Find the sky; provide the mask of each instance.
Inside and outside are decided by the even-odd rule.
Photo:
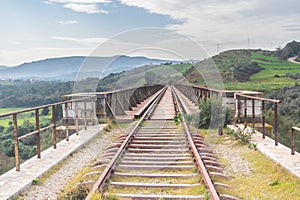
[[[15,66],[24,63],[48,58],[70,56],[86,56],[90,55],[103,56],[111,56],[117,53],[140,56],[169,59],[177,59],[181,57],[199,60],[225,50],[241,48],[258,48],[274,50],[293,40],[300,41],[300,6],[298,0],[175,0],[43,0],[1,0],[0,13],[0,65]],[[185,43],[186,39],[197,44],[205,53],[198,53]]]

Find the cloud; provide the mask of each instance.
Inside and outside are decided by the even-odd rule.
[[[97,45],[107,40],[106,38],[82,38],[70,37],[54,36],[53,35],[52,39],[57,40],[69,41],[74,42],[85,45],[90,45],[92,44]]]
[[[12,42],[9,44],[14,45],[20,45],[21,43],[17,41],[13,41],[15,42]]]
[[[64,4],[63,5],[63,7],[66,8],[70,9],[75,12],[77,12],[91,14],[101,13],[106,14],[108,13],[108,11],[100,9],[99,10],[98,4],[106,4],[111,2],[111,0],[48,0],[43,3],[49,4],[58,3]]]
[[[121,3],[129,6],[141,8],[146,10],[150,13],[165,15],[171,17],[179,22],[175,24],[169,24],[166,28],[175,32],[189,36],[198,41],[206,41],[207,43],[214,44],[214,52],[216,43],[221,43],[222,47],[230,48],[247,47],[247,39],[250,38],[251,43],[250,47],[269,48],[270,43],[285,42],[289,40],[299,38],[296,34],[297,28],[282,28],[282,25],[292,23],[289,21],[299,21],[300,15],[297,5],[299,4],[298,0],[289,0],[285,1],[277,0],[263,0],[265,1],[255,0],[251,1],[245,0],[230,0],[226,1],[222,0],[185,0],[184,2],[181,0],[154,0],[150,1],[130,0],[121,0]],[[235,45],[229,46],[234,43]]]
[[[59,3],[71,3],[84,4],[88,4],[103,3],[109,3],[112,1],[110,0],[48,0],[48,2]]]
[[[287,31],[300,31],[300,25],[294,24],[290,24],[292,25],[283,25],[282,28]]]
[[[95,4],[81,4],[69,3],[71,4],[66,4],[62,7],[68,8],[76,12],[86,13],[89,14],[102,13],[107,14],[108,12],[104,10],[98,9],[97,5]]]
[[[70,20],[64,21],[62,20],[57,22],[60,24],[65,25],[69,25],[78,24],[79,22],[75,20]]]

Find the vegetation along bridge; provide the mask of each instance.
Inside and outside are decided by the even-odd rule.
[[[135,125],[131,131],[123,134],[107,148],[101,159],[94,163],[94,171],[85,175],[95,181],[80,183],[89,187],[90,191],[85,199],[97,199],[101,197],[110,197],[115,196],[119,198],[144,199],[236,199],[236,197],[221,193],[218,188],[231,186],[222,183],[222,179],[228,179],[214,154],[212,149],[197,132],[198,129],[193,126],[194,122],[201,118],[201,111],[197,108],[200,100],[214,99],[219,100],[220,104],[213,113],[211,120],[211,128],[217,128],[222,135],[222,128],[225,120],[221,117],[226,115],[221,107],[225,105],[235,113],[235,122],[244,124],[244,128],[251,126],[253,131],[257,129],[262,130],[264,139],[268,131],[265,125],[265,103],[273,103],[274,113],[273,131],[276,145],[278,145],[278,105],[281,101],[263,98],[261,93],[249,91],[223,91],[202,87],[177,84],[172,86],[154,85],[106,92],[74,94],[63,96],[62,102],[0,115],[0,119],[11,117],[13,122],[16,171],[21,171],[19,146],[21,141],[31,137],[35,138],[37,149],[37,158],[41,158],[40,133],[45,132],[51,134],[53,148],[57,149],[57,141],[64,139],[68,141],[71,134],[79,134],[79,129],[85,129],[103,119],[110,118],[117,123],[122,123],[135,121]],[[28,112],[35,112],[35,131],[22,135],[18,135],[18,115]],[[39,119],[39,111],[45,108],[51,108],[51,123],[43,128]],[[295,133],[300,130],[296,127],[291,127],[291,154],[295,154]],[[63,109],[63,119],[61,124],[57,124],[57,109]]]

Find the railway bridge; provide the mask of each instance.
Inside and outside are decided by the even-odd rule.
[[[38,171],[42,162],[46,165],[53,166],[62,160],[72,152],[66,151],[64,157],[50,162],[53,153],[62,154],[62,149],[69,145],[74,145],[71,151],[73,152],[92,139],[93,134],[97,135],[102,127],[96,124],[103,119],[110,118],[118,123],[136,122],[134,128],[129,132],[122,134],[117,141],[107,148],[103,156],[95,166],[95,172],[91,174],[98,176],[96,181],[90,182],[90,192],[86,199],[93,199],[95,194],[106,196],[115,195],[119,198],[142,199],[207,199],[237,199],[236,197],[220,193],[216,188],[229,186],[220,182],[213,181],[215,177],[227,179],[218,160],[214,155],[213,151],[192,125],[190,116],[202,117],[198,105],[199,101],[210,98],[217,99],[233,111],[236,123],[244,123],[244,129],[249,127],[253,132],[258,131],[262,132],[261,138],[265,138],[269,128],[265,125],[265,102],[274,103],[274,122],[272,131],[274,135],[274,146],[278,146],[278,105],[281,101],[263,98],[261,92],[245,91],[223,91],[205,87],[178,84],[174,85],[150,85],[137,88],[133,88],[97,93],[81,93],[62,96],[62,102],[0,115],[0,118],[12,118],[14,130],[14,142],[16,167],[0,177],[0,199],[11,199],[31,185],[34,178],[41,176],[46,170]],[[37,148],[37,159],[33,158],[21,164],[19,156],[19,143],[26,138],[35,136]],[[18,134],[18,115],[27,112],[34,112],[36,119],[36,131],[20,136]],[[52,116],[50,125],[42,128],[39,119],[39,111],[46,107],[51,108]],[[52,134],[53,147],[46,150],[48,154],[44,157],[40,144],[40,134]],[[63,109],[63,117],[61,125],[57,122],[55,113],[58,108]],[[39,173],[28,173],[33,166]],[[295,154],[293,140],[292,139],[291,154]],[[299,131],[298,127],[293,127],[293,138],[295,132]],[[19,180],[23,180],[21,184],[17,184]],[[220,127],[219,134],[223,133]],[[139,188],[144,188],[141,193]],[[154,179],[159,181],[153,183]],[[295,156],[299,156],[297,152]]]

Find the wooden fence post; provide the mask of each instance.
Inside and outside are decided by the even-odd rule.
[[[37,109],[35,110],[36,124],[36,132],[37,130],[36,137],[37,153],[37,158],[41,158],[41,152],[40,137],[40,129],[39,114],[39,109]]]
[[[85,130],[87,130],[87,109],[86,100],[84,100],[84,122]]]
[[[13,114],[13,119],[14,135],[14,145],[15,157],[16,167],[16,171],[20,171],[20,161],[18,145],[18,133],[17,118],[17,114]]]
[[[57,148],[56,143],[56,116],[55,109],[55,105],[53,105],[52,108],[52,125],[53,123],[52,132],[53,148],[55,149]]]
[[[66,141],[69,141],[69,126],[68,111],[68,103],[65,103],[65,120],[66,134]]]
[[[262,101],[262,108],[261,106],[262,114],[262,127],[263,135],[263,139],[265,139],[266,132],[265,129],[265,103],[263,99]]]
[[[274,111],[274,128],[275,146],[279,145],[278,144],[278,104],[279,103],[275,102]]]
[[[75,121],[76,131],[76,135],[79,135],[79,129],[78,114],[78,101],[76,101],[75,104]]]
[[[247,99],[248,98],[244,97],[244,129],[248,128],[247,127]]]
[[[291,155],[295,155],[295,131],[292,126],[291,131]]]
[[[91,113],[92,117],[92,124],[95,125],[96,124],[95,119],[96,112],[95,109],[95,105],[94,101],[95,103],[94,98],[91,98],[91,106],[92,112],[91,110],[92,114]]]

